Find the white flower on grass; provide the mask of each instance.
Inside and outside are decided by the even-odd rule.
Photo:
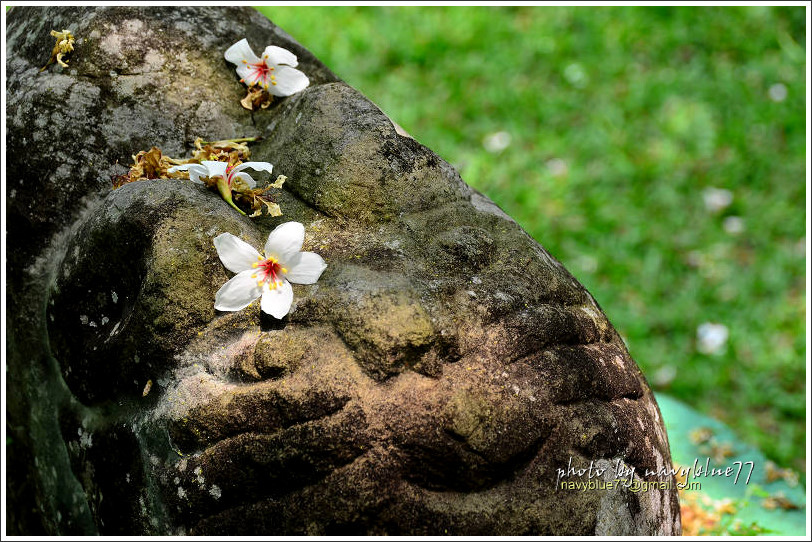
[[[706,322],[697,327],[697,350],[704,354],[718,354],[722,353],[726,346],[729,335],[728,329],[724,324]]]
[[[270,233],[264,248],[264,256],[260,255],[254,248],[230,233],[224,233],[215,237],[213,241],[219,256],[225,267],[236,274],[217,291],[215,299],[215,309],[222,311],[239,311],[261,296],[261,310],[281,320],[289,311],[294,297],[290,282],[298,284],[315,284],[327,266],[321,256],[312,252],[301,252],[304,239],[304,226],[297,222],[287,222],[278,226]]]
[[[250,168],[254,170],[272,172],[273,166],[266,162],[246,162],[233,166],[221,161],[201,161],[200,164],[191,163],[175,166],[169,169],[169,173],[180,171],[188,171],[190,179],[194,182],[205,184],[200,178],[216,179],[216,185],[224,200],[241,214],[247,214],[237,207],[232,198],[232,189],[236,186],[241,189],[256,187],[256,181],[249,175],[243,172],[244,169]]]
[[[724,189],[720,189],[712,187],[707,187],[702,194],[706,209],[712,212],[718,212],[730,206],[733,201],[733,194],[731,191]]]
[[[483,146],[485,150],[491,153],[498,153],[506,149],[511,144],[511,136],[508,132],[502,131],[501,131],[487,135],[483,140]]]
[[[298,64],[296,55],[286,49],[275,46],[267,46],[261,58],[257,57],[249,45],[247,39],[244,38],[228,48],[224,55],[226,60],[236,65],[236,70],[242,81],[249,87],[258,85],[271,94],[277,96],[288,96],[301,91],[309,85],[309,79],[305,74],[295,68]]]
[[[743,232],[745,228],[745,224],[743,219],[738,216],[729,216],[724,219],[723,223],[723,227],[726,232],[730,234],[739,234]]]
[[[775,102],[781,102],[786,99],[788,93],[787,88],[784,84],[780,83],[776,83],[770,87],[768,91],[770,99]]]

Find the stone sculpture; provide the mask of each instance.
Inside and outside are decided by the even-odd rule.
[[[8,311],[9,533],[20,534],[679,534],[679,508],[673,477],[644,472],[670,468],[668,441],[653,395],[622,341],[590,294],[551,256],[487,198],[468,187],[450,165],[396,127],[375,105],[344,83],[273,23],[249,8],[14,8],[8,13]],[[279,201],[284,217],[242,217],[211,191],[185,180],[138,180],[111,191],[110,177],[125,172],[130,155],[154,145],[181,156],[196,138],[263,137],[251,152],[288,177]],[[241,312],[217,313],[213,294],[229,278],[210,240],[228,231],[260,248],[271,228],[290,219],[306,225],[305,249],[321,253],[329,266],[317,284],[298,286],[291,313],[280,321],[261,312],[256,304]],[[294,51],[311,85],[252,114],[240,105],[244,91],[222,51],[244,36],[258,49],[270,43]],[[575,491],[560,488],[561,480],[586,480],[560,470],[591,466],[605,484],[634,467],[633,481],[671,482],[668,488]],[[70,28],[77,41],[68,66],[39,71],[49,53],[47,36],[52,28]]]

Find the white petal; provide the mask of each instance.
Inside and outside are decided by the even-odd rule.
[[[235,184],[237,180],[242,180],[245,185],[249,188],[253,188],[256,187],[256,182],[251,176],[246,173],[237,173],[231,176],[231,182],[232,186],[237,186],[237,188],[242,188]]]
[[[226,50],[224,56],[226,60],[238,66],[238,67],[244,65],[243,59],[249,64],[258,63],[260,60],[255,54],[248,43],[247,39],[244,38],[231,46]]]
[[[322,257],[316,253],[310,252],[301,252],[293,256],[286,264],[288,271],[285,277],[293,283],[302,284],[312,284],[317,281],[327,266]]]
[[[266,48],[263,53],[263,60],[270,66],[276,67],[276,65],[282,64],[294,67],[298,66],[297,58],[295,54],[281,47],[271,45]]]
[[[188,169],[190,180],[196,183],[203,184],[200,180],[200,176],[208,176],[208,172],[207,168],[199,164],[190,163],[171,167],[166,171],[173,173],[179,171],[187,171]]]
[[[213,242],[220,258],[226,268],[235,273],[240,273],[247,270],[253,270],[252,265],[261,260],[261,256],[252,246],[233,235],[229,233],[222,233],[213,239]]]
[[[209,177],[214,177],[219,176],[225,178],[228,163],[220,161],[201,161],[201,164],[207,169]]]
[[[254,270],[248,270],[237,274],[220,288],[216,294],[215,299],[215,309],[222,311],[235,311],[240,310],[246,307],[261,295],[262,290],[258,284],[258,279],[252,277]]]
[[[239,76],[247,86],[251,86],[257,83],[261,79],[260,75],[260,71],[251,65],[241,65],[243,66],[238,66],[236,70]]]
[[[245,173],[241,173],[241,171],[248,168],[260,171],[266,171],[270,173],[272,172],[273,167],[270,163],[264,162],[245,162],[238,165],[231,170],[229,174],[230,175],[229,184],[233,184],[234,179],[242,178],[252,189],[256,186],[256,181],[249,175]]]
[[[239,172],[245,169],[249,168],[258,171],[266,171],[271,174],[273,170],[273,165],[267,162],[245,162],[236,166],[232,171],[235,172]]]
[[[274,257],[284,267],[287,262],[293,258],[301,249],[304,239],[304,226],[298,222],[287,222],[278,226],[270,233],[265,245],[264,250],[266,257]]]
[[[267,89],[268,92],[276,96],[289,96],[305,89],[309,84],[309,79],[304,73],[294,68],[283,66],[278,66],[274,72],[276,85],[270,84]]]
[[[262,310],[278,319],[282,318],[289,313],[293,298],[293,292],[290,283],[283,279],[276,289],[270,289],[267,283],[264,284],[262,292],[261,307]]]

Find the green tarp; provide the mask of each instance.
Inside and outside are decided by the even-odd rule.
[[[723,423],[703,415],[681,402],[666,395],[655,394],[667,429],[674,464],[684,468],[685,482],[699,484],[686,487],[683,494],[690,500],[701,503],[709,498],[717,503],[729,499],[733,505],[727,508],[734,514],[724,514],[715,534],[760,534],[805,536],[807,532],[805,488],[802,479],[796,482],[790,472],[768,466],[768,461],[759,450],[743,442]]]

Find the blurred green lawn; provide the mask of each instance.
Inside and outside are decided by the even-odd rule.
[[[655,389],[665,391],[723,421],[781,465],[805,471],[805,8],[575,7],[265,7],[260,10],[323,60],[338,76],[360,90],[417,139],[457,167],[465,180],[494,200],[569,269],[599,301]],[[721,323],[730,330],[727,344],[717,355],[699,352],[696,329],[704,322]],[[703,200],[707,188],[727,189],[733,197],[729,207],[710,211]]]

